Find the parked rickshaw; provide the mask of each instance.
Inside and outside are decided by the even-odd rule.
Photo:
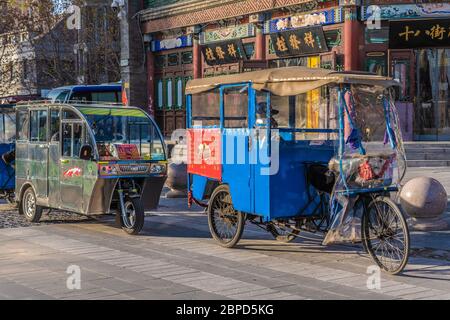
[[[262,227],[280,241],[291,242],[303,231],[324,233],[324,245],[346,242],[362,242],[366,250],[382,270],[397,275],[406,267],[409,254],[409,236],[408,225],[395,197],[406,170],[404,149],[396,109],[392,99],[393,87],[398,84],[391,79],[364,73],[349,73],[299,67],[290,67],[194,80],[187,84],[189,202],[205,205],[212,237],[225,247],[234,247],[241,238],[246,221]]]
[[[30,222],[38,222],[44,209],[59,209],[87,215],[115,213],[125,232],[134,235],[139,234],[144,224],[144,212],[157,207],[162,189],[166,179],[167,165],[165,148],[160,131],[152,119],[141,109],[129,107],[88,104],[73,105],[65,104],[34,103],[17,106],[16,177],[16,195],[19,202],[19,210]]]
[[[9,203],[13,203],[14,201],[15,180],[14,163],[15,139],[16,133],[16,126],[14,105],[1,104],[0,107],[0,198],[4,199]]]

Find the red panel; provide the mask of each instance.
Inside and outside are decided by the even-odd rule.
[[[219,180],[223,179],[222,178],[221,144],[221,133],[220,129],[188,129],[188,173],[195,174]]]

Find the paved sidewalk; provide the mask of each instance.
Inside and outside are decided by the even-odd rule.
[[[250,225],[246,227],[243,240],[236,249],[225,249],[218,246],[211,238],[206,217],[200,208],[187,209],[185,199],[167,199],[163,196],[160,208],[148,215],[142,235],[137,237],[128,236],[114,225],[114,219],[110,217],[82,220],[68,216],[70,223],[59,223],[65,218],[57,212],[44,217],[46,223],[39,225],[22,225],[16,211],[8,212],[8,221],[19,221],[19,225],[11,223],[4,228],[0,227],[0,299],[225,299],[252,299],[256,300],[287,299],[450,299],[450,285],[449,232],[412,233],[413,255],[404,273],[400,276],[381,275],[381,289],[368,289],[367,282],[369,278],[368,269],[373,263],[359,245],[339,245],[323,247],[318,236],[306,233],[292,244],[283,244],[275,241],[268,233]],[[409,171],[409,177],[420,175],[435,175],[450,188],[450,170],[415,169]],[[69,267],[79,267],[81,274],[81,290],[71,290],[67,285],[70,276],[67,272]]]
[[[450,299],[450,268],[445,261],[413,257],[404,274],[397,277],[381,274],[381,289],[371,290],[367,288],[368,275],[367,270],[373,263],[362,251],[360,246],[339,246],[323,247],[318,239],[313,236],[308,236],[292,244],[281,244],[273,240],[267,233],[250,226],[246,229],[242,243],[235,249],[225,249],[218,246],[210,237],[206,217],[196,210],[179,212],[164,207],[146,219],[144,233],[138,237],[131,237],[114,227],[112,219],[71,224],[44,225],[39,227],[4,229],[0,231],[0,299],[225,299],[250,299],[255,300],[296,299]],[[79,267],[81,272],[81,290],[69,290],[66,284],[69,276],[66,269],[70,266]]]

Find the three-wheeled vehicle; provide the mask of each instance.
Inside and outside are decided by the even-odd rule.
[[[14,202],[15,181],[14,162],[16,127],[15,114],[14,105],[1,104],[0,107],[0,197],[10,203]]]
[[[36,103],[16,106],[17,128],[16,155],[16,196],[19,201],[19,210],[29,221],[38,222],[44,209],[59,209],[87,215],[114,213],[126,232],[134,235],[140,232],[144,224],[145,210],[153,209],[157,207],[162,189],[166,179],[167,166],[165,146],[160,131],[150,116],[140,109],[129,107],[101,105],[80,105]]]
[[[241,238],[246,221],[258,225],[271,233],[278,241],[291,242],[303,231],[325,233],[324,244],[348,242],[361,242],[375,262],[385,271],[392,274],[399,274],[407,264],[409,252],[409,230],[402,211],[394,198],[406,170],[404,149],[396,109],[392,99],[393,87],[398,84],[391,79],[364,73],[349,73],[299,67],[293,67],[258,71],[190,81],[187,86],[189,201],[205,205],[212,235],[223,247],[234,247]]]

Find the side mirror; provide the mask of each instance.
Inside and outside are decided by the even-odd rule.
[[[92,160],[93,158],[93,149],[91,145],[83,145],[80,151],[80,159],[83,160]]]

